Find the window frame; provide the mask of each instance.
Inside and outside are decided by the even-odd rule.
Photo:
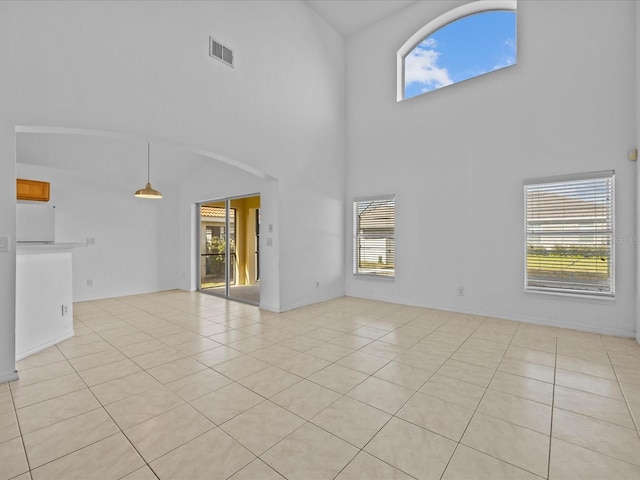
[[[370,196],[353,198],[352,205],[353,230],[352,267],[352,273],[355,277],[378,278],[389,280],[394,280],[396,276],[396,263],[395,259],[396,255],[396,223],[395,219],[397,206],[395,194],[386,194],[384,195]],[[393,257],[394,261],[393,274],[381,274],[373,272],[359,272],[362,267],[358,265],[359,252],[358,241],[360,239],[359,230],[360,223],[358,217],[358,205],[362,203],[381,201],[393,201],[394,222],[393,223]]]
[[[460,19],[474,14],[493,11],[512,11],[517,13],[517,0],[476,0],[448,11],[426,24],[411,36],[400,48],[397,52],[397,102],[405,101],[405,59],[421,42],[441,28]]]
[[[526,179],[523,183],[524,209],[524,238],[523,247],[524,257],[523,261],[524,271],[524,289],[526,293],[536,293],[594,299],[611,300],[615,299],[615,205],[615,170],[610,170],[567,175],[542,178]],[[609,213],[610,219],[610,232],[605,230],[605,234],[610,234],[610,248],[609,252],[610,270],[609,282],[611,290],[607,291],[586,290],[578,288],[542,286],[530,286],[529,282],[527,258],[529,233],[528,228],[528,216],[527,187],[538,185],[544,185],[556,183],[560,184],[584,180],[597,180],[610,179],[611,184],[610,191]],[[587,232],[583,235],[594,234]]]

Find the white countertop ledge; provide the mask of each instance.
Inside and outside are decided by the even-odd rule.
[[[35,254],[56,253],[69,252],[75,248],[86,247],[86,244],[82,243],[63,243],[41,242],[16,242],[16,250],[17,254]]]

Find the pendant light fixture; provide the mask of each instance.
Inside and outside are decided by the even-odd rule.
[[[150,145],[148,141],[147,147],[148,145],[147,158],[148,174],[147,183],[145,188],[137,190],[134,195],[139,198],[155,199],[159,199],[163,198],[162,194],[158,191],[152,188],[150,182],[149,178],[150,178],[149,172],[150,168]]]

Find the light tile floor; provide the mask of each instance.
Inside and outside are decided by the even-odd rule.
[[[171,291],[75,304],[75,337],[18,362],[20,380],[0,386],[0,479],[235,479],[535,479],[640,478],[640,348],[634,340],[344,297],[279,315],[198,293]]]

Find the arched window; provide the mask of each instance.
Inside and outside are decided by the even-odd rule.
[[[517,59],[516,38],[516,0],[478,0],[449,11],[427,24],[412,36],[400,49],[397,55],[398,101],[416,96],[436,89],[510,66],[515,64]]]

